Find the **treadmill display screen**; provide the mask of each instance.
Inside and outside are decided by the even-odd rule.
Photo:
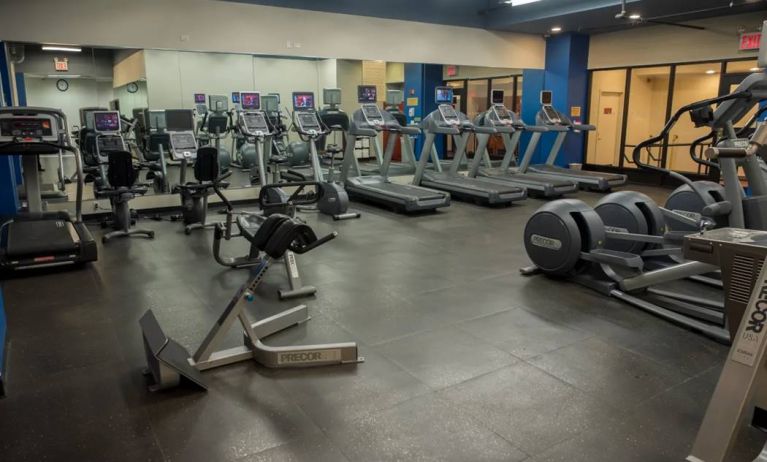
[[[267,132],[268,128],[263,113],[257,112],[247,112],[243,114],[243,121],[247,130],[252,133],[256,131]]]
[[[358,103],[375,103],[377,100],[377,87],[374,85],[359,85],[358,88]]]
[[[193,150],[197,149],[196,141],[192,134],[184,133],[180,133],[176,134],[172,134],[171,137],[173,147],[177,150]]]
[[[493,89],[491,92],[491,100],[492,104],[503,104],[504,102],[504,98],[505,94],[504,90]]]
[[[498,104],[500,105],[493,105],[493,109],[499,121],[509,124],[513,121],[511,115],[505,106]]]
[[[209,115],[208,118],[207,131],[214,134],[217,133],[222,134],[226,132],[228,127],[228,116],[223,115]]]
[[[116,132],[120,131],[120,117],[117,111],[101,111],[97,112],[94,112],[94,124],[96,132]]]
[[[460,120],[456,111],[452,106],[447,104],[439,105],[439,110],[443,117],[445,121],[449,124],[459,124]]]
[[[170,131],[180,132],[185,131],[193,131],[195,126],[194,121],[193,113],[191,110],[181,109],[170,109],[165,111],[165,119],[167,130]]]
[[[315,109],[314,98],[314,93],[310,92],[295,92],[292,94],[293,100],[293,105],[294,109]]]
[[[51,123],[50,119],[42,118],[10,118],[6,119],[0,119],[0,136],[5,137],[23,137],[28,138],[33,137],[37,138],[42,137],[49,137],[53,135]]]
[[[279,95],[269,94],[271,95],[264,95],[261,100],[263,110],[268,113],[276,113],[279,109],[279,105],[280,101],[279,99]]]
[[[228,100],[226,96],[220,95],[209,95],[208,100],[208,106],[210,111],[217,112],[226,112],[228,109]]]
[[[451,104],[453,101],[453,89],[450,87],[435,87],[435,102],[438,104],[446,104],[444,103]]]
[[[298,120],[301,127],[305,130],[320,130],[319,122],[313,112],[299,112],[298,115]]]
[[[240,92],[240,102],[243,110],[256,110],[260,109],[260,93],[256,92]]]
[[[383,121],[383,116],[379,109],[377,105],[373,104],[362,104],[362,111],[364,116],[368,122],[379,121],[379,122]]]
[[[194,96],[194,100],[195,104],[204,104],[206,101],[206,95],[203,93],[195,93]]]
[[[232,92],[231,98],[233,104],[239,104],[240,102],[240,93],[238,92]]]
[[[149,124],[149,130],[166,130],[166,119],[164,110],[154,110],[148,112]]]
[[[541,104],[545,106],[547,105],[551,105],[553,102],[553,93],[550,91],[542,91],[541,94]]]

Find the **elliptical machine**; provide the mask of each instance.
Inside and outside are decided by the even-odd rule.
[[[331,133],[330,129],[323,125],[315,109],[313,92],[293,92],[293,127],[302,139],[309,144],[314,176],[314,181],[320,185],[319,192],[320,196],[317,203],[317,210],[324,214],[332,216],[334,220],[341,220],[357,218],[361,216],[359,212],[348,212],[349,198],[342,185],[334,181],[326,181],[322,169],[317,149],[317,140]]]
[[[252,174],[252,170],[258,167],[258,156],[254,145],[250,144],[244,134],[238,131],[236,125],[232,139],[232,157],[230,165],[243,171],[251,172],[251,180],[255,181],[257,177]],[[241,111],[247,111],[260,110],[261,98],[260,92],[250,91],[238,93],[239,101],[239,105],[234,109],[236,113],[235,117],[238,118]]]
[[[227,171],[231,163],[231,155],[228,149],[223,146],[221,142],[230,132],[232,124],[231,117],[228,106],[228,97],[221,95],[208,95],[208,103],[207,110],[203,115],[198,134],[198,139],[201,146],[212,145],[216,148],[221,171]]]

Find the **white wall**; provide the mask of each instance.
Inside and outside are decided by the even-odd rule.
[[[128,118],[132,118],[132,112],[134,108],[148,108],[147,95],[147,86],[145,81],[139,81],[134,83],[138,86],[138,90],[134,94],[127,91],[128,84],[113,89],[114,97],[115,99],[119,99],[120,105],[120,112]]]
[[[357,87],[363,83],[362,76],[362,62],[355,60],[337,60],[337,85],[342,91],[342,103],[340,106],[342,110],[351,114],[360,107],[357,101]]]
[[[357,59],[367,59],[423,63],[450,63],[464,65],[513,67],[520,68],[544,68],[545,43],[541,36],[348,15],[209,0],[135,0],[128,2],[113,0],[79,0],[73,3],[50,0],[0,0],[0,10],[11,14],[0,14],[0,39],[12,41],[68,43],[134,48],[150,48]],[[301,44],[301,48],[287,47],[288,42]]]
[[[662,25],[638,28],[617,32],[594,35],[590,40],[588,68],[592,69],[651,64],[687,62],[756,56],[755,52],[738,52],[739,41],[738,28],[743,27],[750,31],[759,30],[763,20],[767,19],[767,13],[753,13],[712,18],[688,22],[692,24],[703,26],[707,30],[696,30]]]
[[[41,78],[25,76],[27,105],[60,108],[66,114],[70,128],[75,125],[79,125],[79,109],[83,107],[94,106],[108,107],[109,100],[114,99],[111,81],[97,81],[89,79],[68,79],[69,87],[65,92],[59,91],[56,86],[57,78]]]

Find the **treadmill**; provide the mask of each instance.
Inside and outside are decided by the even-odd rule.
[[[465,154],[470,133],[483,134],[491,134],[495,132],[495,128],[473,125],[466,115],[455,110],[452,104],[452,87],[437,87],[435,100],[440,106],[422,120],[421,127],[426,135],[416,172],[413,179],[413,184],[449,192],[454,197],[485,205],[507,205],[527,198],[527,189],[512,185],[507,182],[483,178],[470,178],[459,174],[458,169]],[[436,135],[444,134],[453,136],[456,148],[454,159],[448,171],[443,172],[438,155],[433,148]],[[426,171],[427,161],[431,157],[436,171]]]
[[[84,178],[80,154],[67,133],[68,126],[65,114],[59,109],[28,107],[2,107],[0,111],[0,155],[21,155],[28,211],[19,213],[11,220],[2,225],[0,241],[0,270],[9,271],[78,264],[97,260],[97,247],[94,239],[82,220],[82,201]],[[75,158],[77,183],[74,219],[67,211],[45,212],[41,195],[38,168],[38,156],[42,154],[57,154],[61,151],[73,152]]]
[[[388,176],[395,176],[412,175],[416,170],[416,159],[411,154],[414,152],[412,146],[413,141],[410,136],[401,136],[400,141],[401,147],[400,151],[401,155],[401,162],[396,162],[392,161],[389,165],[388,172]],[[399,109],[404,100],[404,93],[400,90],[387,90],[386,99],[384,110],[389,112],[397,121],[403,127],[408,125],[407,118]],[[374,146],[375,152],[376,162],[367,162],[360,164],[360,170],[363,175],[380,175],[383,161],[383,156],[380,145],[376,137]],[[369,91],[361,90],[364,87],[372,88],[374,96],[377,90],[375,86],[360,86],[358,89],[358,94],[364,94]],[[377,101],[369,101],[374,103]],[[410,144],[409,148],[406,144]]]
[[[550,151],[545,164],[530,164],[532,157],[532,149],[522,160],[519,171],[523,173],[535,173],[547,175],[576,182],[581,189],[585,189],[603,192],[608,192],[614,187],[624,185],[627,181],[626,175],[612,173],[577,170],[556,166],[555,162],[567,134],[571,131],[592,131],[597,128],[592,125],[573,123],[569,117],[553,108],[552,103],[552,91],[541,91],[541,98],[542,107],[536,118],[536,124],[546,126],[549,131],[557,132],[556,140]],[[534,132],[530,141],[530,146],[536,147],[541,138],[541,132]]]
[[[351,199],[371,202],[407,213],[431,211],[450,205],[450,195],[444,192],[413,185],[393,183],[388,179],[388,168],[391,162],[394,146],[400,136],[408,137],[420,134],[420,128],[400,125],[394,116],[387,111],[381,111],[376,103],[363,102],[360,109],[354,112],[351,119],[344,156],[341,175],[346,190]],[[362,176],[355,154],[354,149],[357,139],[366,137],[371,139],[377,137],[380,132],[388,132],[389,136],[385,153],[383,157],[380,175]],[[413,156],[412,147],[409,155]]]
[[[485,165],[489,165],[487,147],[491,134],[483,133],[477,133],[478,144],[477,152],[469,167],[468,177],[474,178],[478,176],[507,182],[512,185],[527,189],[529,195],[544,198],[558,198],[565,194],[578,192],[578,184],[574,181],[531,173],[521,173],[512,164],[521,135],[526,131],[535,133],[548,131],[547,127],[537,126],[528,126],[514,113],[510,111],[501,103],[497,103],[484,113],[478,115],[474,121],[474,125],[494,128],[497,134],[501,136],[506,151],[500,167],[481,167],[480,162],[484,159]],[[528,151],[535,146],[531,143],[528,147]],[[525,158],[530,153],[526,151]]]

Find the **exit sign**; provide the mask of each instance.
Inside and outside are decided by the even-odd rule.
[[[60,58],[56,57],[54,59],[55,71],[60,72],[64,72],[68,71],[68,58]]]
[[[739,51],[744,51],[759,50],[760,44],[762,33],[760,32],[753,32],[751,33],[745,33],[741,34],[739,46]]]
[[[458,75],[458,66],[454,65],[450,65],[446,66],[446,73],[448,77],[454,77]]]

